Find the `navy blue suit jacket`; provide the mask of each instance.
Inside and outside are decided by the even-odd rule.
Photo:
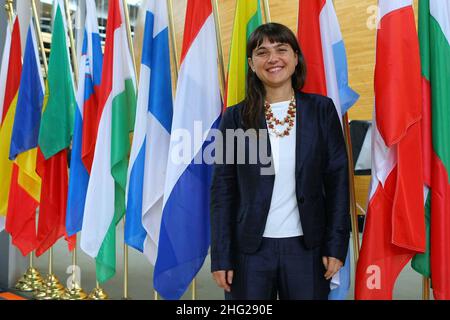
[[[348,160],[341,124],[332,100],[324,96],[302,93],[297,93],[295,169],[297,202],[304,236],[304,244],[309,249],[321,246],[323,256],[336,257],[344,263],[348,248],[350,227],[349,201]],[[249,163],[249,150],[257,145],[259,150],[259,139],[255,134],[253,138],[245,139],[245,144],[231,143],[226,144],[222,156],[219,152],[215,157],[230,157],[237,161],[236,156],[245,152],[245,163],[237,164],[215,164],[211,189],[211,271],[224,270],[233,270],[235,258],[238,253],[254,253],[260,245],[270,207],[275,175],[261,175],[261,169],[271,166],[258,156],[254,164]],[[227,129],[244,129],[241,113],[243,108],[243,103],[226,109],[219,127],[225,138]],[[267,141],[267,153],[270,159],[271,152],[268,132],[264,131]],[[260,118],[260,128],[267,128],[263,113]]]

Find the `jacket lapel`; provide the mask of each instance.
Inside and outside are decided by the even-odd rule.
[[[267,124],[265,117],[265,113],[263,112],[260,117],[259,129],[260,128],[264,130],[265,131],[259,132],[258,133],[258,149],[259,151],[260,144],[259,139],[261,138],[265,138],[266,140],[266,154],[270,159],[270,163],[268,164],[263,164],[261,160],[259,157],[260,155],[258,151],[258,164],[262,167],[269,167],[269,165],[273,163],[273,160],[271,146]],[[272,177],[274,175],[274,171],[273,173]],[[273,164],[272,167],[274,167]]]
[[[295,173],[297,178],[300,173],[303,166],[311,144],[311,139],[309,131],[312,124],[307,118],[310,113],[311,109],[310,101],[306,98],[307,96],[301,92],[296,93],[296,158]]]

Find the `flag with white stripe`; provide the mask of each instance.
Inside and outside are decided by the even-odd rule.
[[[96,258],[97,268],[97,280],[101,283],[106,281],[115,275],[116,255],[116,226],[125,213],[125,195],[129,153],[131,148],[129,134],[134,126],[134,122],[136,103],[135,75],[130,50],[128,45],[123,2],[118,0],[109,1],[109,6],[105,50],[100,91],[99,112],[100,121],[98,127],[95,149],[86,198],[81,237],[81,248],[89,255]]]
[[[218,79],[216,35],[211,2],[203,0],[188,0],[181,63],[173,114],[172,128],[164,196],[163,211],[157,257],[154,274],[154,287],[165,299],[179,299],[185,291],[201,267],[207,255],[210,242],[209,194],[212,172],[212,165],[206,163],[202,156],[207,147],[211,148],[211,139],[208,134],[212,128],[218,127],[222,106]],[[200,138],[193,140],[194,135]]]
[[[159,235],[159,229],[161,222],[165,177],[168,155],[173,112],[171,79],[167,6],[165,1],[150,0],[146,2],[146,13],[143,44],[135,128],[128,175],[127,194],[127,206],[125,232],[125,240],[127,244],[144,253],[151,263],[155,265]]]
[[[342,117],[351,106],[355,104],[360,96],[348,86],[348,76],[346,52],[337,16],[333,4],[332,0],[300,0],[299,6],[298,37],[307,66],[307,77],[303,91],[324,95],[330,97],[333,101],[342,123]],[[348,293],[350,286],[350,262],[348,254],[344,266],[333,278],[331,282],[331,291],[328,299],[336,300],[345,299]]]

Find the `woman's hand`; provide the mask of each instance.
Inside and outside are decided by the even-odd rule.
[[[324,276],[325,276],[326,279],[329,280],[336,274],[343,265],[343,261],[342,263],[339,259],[332,257],[322,257],[325,268],[327,270]]]
[[[219,270],[212,273],[213,278],[219,287],[223,288],[226,292],[230,292],[231,290],[231,286],[233,278],[233,274],[234,274],[233,270],[226,270],[228,271],[223,270]]]

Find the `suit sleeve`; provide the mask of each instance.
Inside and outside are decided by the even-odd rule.
[[[327,222],[325,243],[322,251],[324,256],[334,257],[344,262],[346,257],[349,241],[350,224],[349,205],[349,182],[348,159],[343,133],[339,118],[333,102],[330,98],[328,101],[326,123],[326,159],[324,180],[326,203]]]
[[[210,197],[211,229],[211,271],[224,270],[233,270],[233,233],[236,217],[238,192],[237,185],[236,167],[234,163],[230,165],[226,163],[227,152],[235,151],[229,149],[234,148],[234,141],[225,142],[226,130],[236,128],[233,116],[234,112],[233,108],[228,108],[223,115],[220,125],[220,129],[223,139],[216,146],[216,162],[214,166]]]

